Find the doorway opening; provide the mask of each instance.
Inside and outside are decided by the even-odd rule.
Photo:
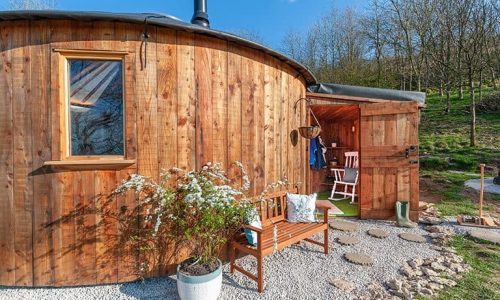
[[[311,105],[311,109],[319,121],[321,128],[321,132],[319,136],[319,141],[322,145],[320,150],[314,145],[315,141],[311,141],[310,182],[311,192],[318,194],[318,199],[328,199],[338,208],[331,210],[330,214],[337,216],[352,217],[359,216],[360,172],[359,166],[360,140],[360,111],[358,105],[340,105],[329,104],[325,105]],[[315,162],[314,153],[321,155],[321,151],[324,152],[324,163]],[[336,193],[332,194],[332,190],[335,186]],[[323,161],[320,157],[319,161]],[[352,195],[354,194],[354,202]]]

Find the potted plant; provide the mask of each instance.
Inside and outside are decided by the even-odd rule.
[[[178,215],[178,225],[184,240],[192,250],[192,256],[177,266],[177,285],[180,298],[184,300],[191,299],[218,299],[222,283],[222,264],[218,258],[222,248],[233,235],[241,228],[245,216],[251,208],[250,203],[242,199],[243,193],[248,185],[248,178],[244,176],[244,185],[239,187],[231,185],[229,180],[218,164],[212,164],[208,163],[199,170],[191,171],[177,179],[176,201],[181,208]],[[244,173],[242,166],[238,164],[241,168],[243,175]]]
[[[175,167],[163,173],[159,184],[147,177],[139,175],[133,175],[115,190],[116,195],[133,189],[139,195],[142,211],[146,211],[143,217],[141,236],[149,236],[148,240],[138,236],[133,239],[142,243],[137,247],[143,253],[153,253],[158,252],[157,245],[166,238],[176,237],[176,245],[190,250],[192,256],[179,264],[177,268],[177,285],[180,298],[184,300],[199,299],[217,299],[221,290],[222,280],[222,264],[218,258],[222,248],[227,242],[242,226],[244,219],[249,213],[253,207],[249,202],[245,200],[244,193],[249,187],[249,181],[241,164],[236,161],[235,166],[239,167],[241,185],[233,184],[221,168],[220,164],[214,164],[208,163],[198,170],[185,172]],[[154,269],[150,261],[161,263],[161,255],[156,255],[159,259],[151,259],[151,255],[144,255],[140,265],[141,272],[146,273]]]

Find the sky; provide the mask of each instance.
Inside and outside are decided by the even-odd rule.
[[[241,32],[245,31],[253,33],[259,36],[265,44],[277,50],[281,49],[280,44],[285,34],[291,30],[300,32],[304,32],[317,20],[333,7],[340,9],[347,7],[355,9],[362,9],[368,0],[243,0],[207,0],[209,17],[212,29],[233,32]],[[184,21],[189,22],[193,12],[193,0],[141,0],[137,1],[125,0],[56,0],[56,9],[65,10],[99,11],[118,12],[152,12],[173,15]],[[0,0],[0,9],[7,9],[9,0]]]

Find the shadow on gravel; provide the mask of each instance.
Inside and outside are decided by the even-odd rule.
[[[255,288],[250,287],[246,287],[239,284],[233,279],[231,274],[229,273],[223,273],[223,285],[227,284],[228,285],[235,287],[242,290],[251,291],[257,292],[257,289],[256,284],[255,284]],[[249,279],[247,279],[253,283],[255,283]]]
[[[179,299],[176,284],[176,280],[172,278],[168,277],[159,278],[147,279],[142,281],[138,281],[124,284],[120,287],[120,292],[132,298],[141,300],[160,299],[176,300]]]

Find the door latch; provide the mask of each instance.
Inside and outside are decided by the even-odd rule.
[[[411,153],[417,151],[417,146],[413,145],[410,146],[410,147],[405,150],[405,157],[408,158],[409,158],[410,154]]]
[[[417,164],[420,162],[417,160],[410,160],[409,163],[412,164]]]

